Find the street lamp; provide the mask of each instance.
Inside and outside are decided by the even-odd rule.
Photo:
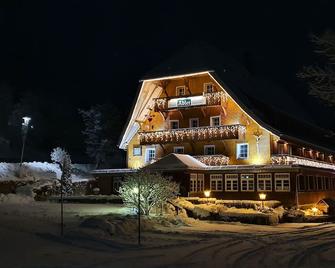
[[[138,187],[134,187],[133,189],[133,193],[136,194],[137,194],[137,198],[138,198],[137,202],[138,208],[137,207],[138,213],[138,244],[140,247],[141,243],[141,224],[140,215],[141,211],[140,202],[140,188],[138,184]]]
[[[211,191],[210,190],[206,190],[205,189],[204,194],[207,199],[207,203],[209,203],[209,199]]]
[[[21,170],[23,159],[24,152],[26,140],[29,128],[29,123],[30,125],[31,118],[27,116],[26,116],[21,119],[23,119],[22,126],[21,131],[22,129],[22,147],[20,161],[20,177],[21,175]]]
[[[261,199],[262,208],[264,208],[264,201],[266,198],[266,194],[264,193],[260,193],[259,195],[260,201]]]

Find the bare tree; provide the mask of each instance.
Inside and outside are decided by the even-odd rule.
[[[335,32],[328,31],[319,36],[317,35],[311,35],[311,40],[316,48],[314,52],[324,57],[326,61],[322,66],[315,65],[305,66],[303,68],[297,75],[300,78],[304,80],[308,83],[310,89],[309,94],[310,94],[318,98],[322,101],[329,106],[335,106],[335,52]]]
[[[138,195],[140,195],[140,202],[141,214],[148,215],[152,208],[165,202],[171,199],[175,198],[179,191],[179,185],[175,182],[174,182],[158,173],[150,173],[142,171],[127,176],[122,184],[119,191],[121,196],[125,203],[129,206],[137,209],[139,206],[139,200]]]

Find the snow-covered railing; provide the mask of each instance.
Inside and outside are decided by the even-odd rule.
[[[209,166],[217,166],[228,165],[229,161],[229,157],[228,157],[224,155],[195,155],[197,156],[192,156],[201,162]]]
[[[140,144],[157,144],[178,142],[191,141],[213,140],[228,139],[239,139],[239,137],[245,133],[246,127],[237,123],[236,125],[226,125],[210,127],[185,128],[157,131],[143,132],[139,132]]]
[[[272,155],[271,160],[272,164],[275,165],[298,165],[314,167],[320,168],[331,169],[335,170],[335,164],[329,163],[322,161],[307,158],[303,157],[290,155],[284,154],[279,154],[277,155]]]

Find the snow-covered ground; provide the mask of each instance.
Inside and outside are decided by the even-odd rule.
[[[241,224],[237,223],[207,222],[196,220],[177,219],[168,221],[157,217],[150,221],[143,219],[145,230],[142,234],[142,247],[137,246],[136,218],[133,211],[121,205],[85,204],[65,204],[65,237],[59,237],[59,204],[43,202],[35,202],[27,200],[18,202],[13,198],[0,203],[0,268],[18,267],[83,267],[87,268],[110,267],[335,267],[335,224],[282,224],[275,226],[264,226]],[[103,221],[116,224],[122,223],[123,230],[111,235],[104,227]]]

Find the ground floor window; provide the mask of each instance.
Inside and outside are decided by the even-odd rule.
[[[290,191],[290,174],[288,173],[275,173],[275,191]]]
[[[179,154],[184,154],[184,147],[182,146],[175,146],[174,149],[174,153]]]
[[[230,190],[230,192],[234,191],[238,191],[238,174],[226,174],[225,177],[225,190],[229,192]]]
[[[204,174],[201,174],[193,173],[191,174],[190,175],[190,192],[200,192],[204,191]]]
[[[121,185],[122,181],[121,177],[114,177],[113,180],[113,187],[112,185],[113,189],[111,189],[115,192],[119,192]]]
[[[223,189],[223,185],[222,174],[211,174],[210,177],[210,190],[213,191],[222,191]]]
[[[241,191],[254,191],[254,175],[252,174],[241,174]]]
[[[271,173],[266,173],[262,174],[257,174],[257,191],[272,191],[272,178]]]
[[[154,160],[155,160],[156,155],[156,151],[155,148],[148,148],[147,147],[146,152],[145,158],[146,162],[150,162]]]

